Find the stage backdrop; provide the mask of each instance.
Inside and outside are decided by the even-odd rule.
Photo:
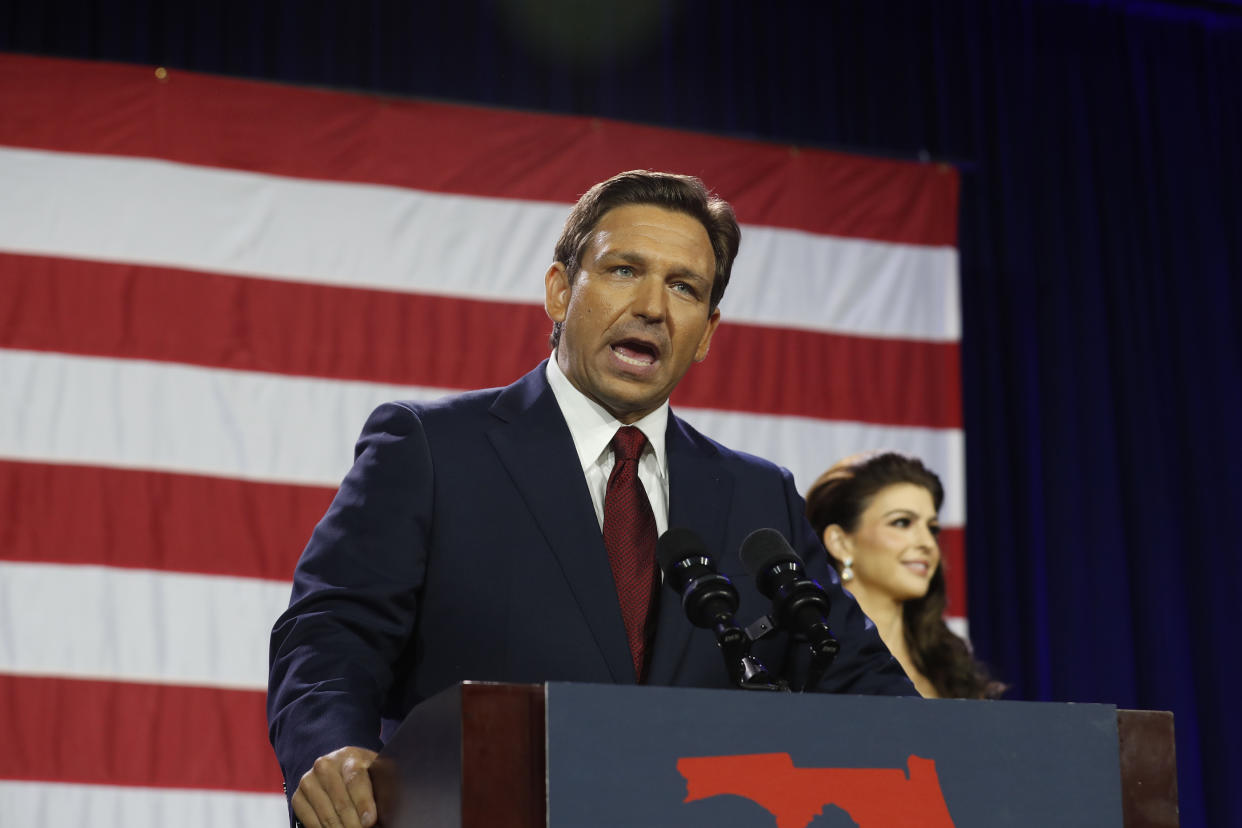
[[[429,399],[451,390],[508,384],[545,356],[550,325],[542,309],[542,279],[568,206],[591,184],[626,168],[651,168],[697,174],[737,208],[744,238],[711,356],[692,370],[673,398],[678,413],[726,444],[788,465],[802,489],[841,455],[885,447],[922,456],[946,481],[944,545],[953,616],[964,619],[964,453],[960,396],[956,171],[943,165],[885,161],[574,117],[556,117],[286,87],[138,67],[0,55],[0,734],[0,811],[24,826],[279,825],[284,808],[263,715],[268,631],[286,603],[295,558],[350,463],[353,440],[371,407],[391,398]]]

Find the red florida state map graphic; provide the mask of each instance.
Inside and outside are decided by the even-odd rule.
[[[734,794],[754,801],[776,817],[776,828],[805,828],[825,807],[832,805],[842,809],[862,828],[954,828],[940,788],[934,760],[908,756],[908,774],[900,768],[796,768],[788,753],[681,758],[676,767],[688,784],[685,803],[723,794]]]

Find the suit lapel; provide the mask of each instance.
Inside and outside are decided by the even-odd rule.
[[[616,683],[634,683],[635,675],[606,550],[570,433],[544,374],[544,363],[499,395],[490,412],[500,420],[487,436],[541,530],[558,563]]]
[[[717,448],[694,433],[682,420],[670,414],[666,438],[670,492],[669,528],[681,527],[695,531],[720,566],[724,555],[736,554],[736,550],[725,550],[723,546],[732,498],[733,481],[719,461]],[[654,684],[670,684],[682,662],[694,628],[686,617],[678,596],[666,584],[660,590],[659,618],[650,667],[650,682]]]

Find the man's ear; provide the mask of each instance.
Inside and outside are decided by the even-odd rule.
[[[567,315],[570,295],[570,282],[567,271],[563,263],[555,261],[549,268],[545,275],[545,310],[552,322],[563,323]]]
[[[715,308],[710,315],[707,329],[700,341],[694,357],[695,362],[701,362],[707,357],[713,335],[720,321],[721,315],[719,308]]]
[[[843,566],[846,559],[852,556],[850,540],[840,525],[832,524],[824,529],[822,539],[827,551],[838,564]]]

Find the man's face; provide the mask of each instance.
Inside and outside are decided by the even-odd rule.
[[[571,287],[564,265],[556,262],[545,275],[545,307],[551,319],[564,325],[557,351],[558,364],[573,385],[624,423],[632,423],[662,405],[692,363],[705,359],[720,311],[708,311],[716,261],[706,229],[695,217],[651,205],[628,205],[612,209],[599,220],[583,252],[580,269]]]

